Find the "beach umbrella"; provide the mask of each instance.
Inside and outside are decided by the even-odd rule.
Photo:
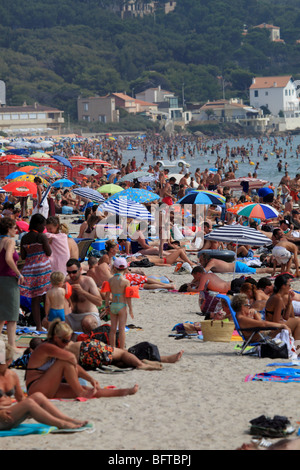
[[[193,190],[187,194],[179,200],[178,200],[176,204],[190,204],[217,205],[221,205],[225,203],[225,197],[215,192],[202,190],[198,191]]]
[[[107,201],[101,205],[99,209],[103,212],[106,211],[115,214],[117,214],[122,217],[137,219],[144,220],[153,220],[153,217],[149,211],[142,204],[136,203],[127,199],[123,200],[123,198]]]
[[[71,169],[73,168],[73,167],[69,160],[62,156],[58,155],[51,155],[50,157],[57,161],[63,165]]]
[[[79,172],[79,174],[86,176],[98,176],[98,172],[94,170],[91,168],[85,168],[85,169]]]
[[[126,198],[135,202],[140,203],[152,202],[160,199],[159,195],[153,192],[144,189],[134,188],[129,188],[121,192],[119,192],[111,196],[107,201],[120,198]]]
[[[33,153],[30,157],[31,158],[37,158],[39,159],[48,158],[50,157],[49,154],[42,152],[37,152]]]
[[[253,204],[253,202],[248,202],[244,203],[241,203],[236,205],[232,207],[229,207],[227,210],[226,208],[227,212],[231,212],[231,213],[235,214],[242,208],[248,205]]]
[[[144,177],[149,176],[149,172],[145,171],[137,171],[124,175],[121,179],[120,177],[119,182],[129,182],[135,180],[133,179],[138,179]]]
[[[259,231],[253,228],[249,227],[242,226],[238,224],[236,225],[225,225],[217,228],[213,230],[208,234],[204,236],[204,240],[219,241],[225,243],[230,243],[232,242],[241,245],[259,246],[263,246],[271,242],[269,238]]]
[[[75,188],[71,191],[75,194],[83,198],[90,200],[94,202],[101,203],[105,201],[105,198],[97,191],[91,188],[79,187],[80,188]]]
[[[1,186],[0,189],[0,193],[6,193],[6,192]]]
[[[34,180],[36,177],[36,175],[26,174],[24,175],[22,175],[17,177],[12,181],[25,181],[34,182]],[[41,180],[43,185],[48,186],[49,184],[49,182],[45,179],[41,177],[39,177]]]
[[[23,162],[28,162],[28,159],[25,157],[18,155],[5,155],[0,157],[0,163],[10,163],[17,164]]]
[[[27,172],[32,169],[40,166],[39,165],[39,164],[34,162],[28,161],[19,163],[18,164],[17,166],[21,168],[21,171],[23,171]]]
[[[103,194],[114,194],[118,192],[123,191],[123,188],[117,185],[113,184],[106,184],[102,186],[98,188],[97,187],[97,191]]]
[[[208,234],[204,236],[205,240],[217,241],[225,243],[236,243],[236,255],[235,264],[237,258],[237,251],[238,245],[263,246],[271,243],[270,239],[262,233],[255,229],[250,227],[242,226],[238,224],[236,225],[227,225],[219,227],[213,230]],[[235,275],[236,263],[234,269],[233,278]]]
[[[17,171],[13,172],[6,176],[5,179],[13,179],[18,177],[19,176],[26,175],[26,172],[20,171]]]
[[[2,189],[8,192],[12,193],[13,196],[20,197],[27,197],[25,196],[31,195],[36,196],[37,194],[37,188],[36,184],[30,181],[13,181],[2,187]]]
[[[238,210],[237,215],[239,215],[251,218],[258,218],[263,220],[270,219],[278,217],[279,213],[278,211],[271,206],[266,204],[252,203],[253,204],[249,204]]]
[[[56,181],[52,184],[52,187],[60,187],[58,188],[66,187],[70,187],[74,185],[75,185],[75,183],[67,179],[63,178]]]
[[[56,178],[61,178],[61,174],[52,168],[47,166],[43,166],[41,167],[37,167],[32,169],[27,172],[30,174],[40,176],[47,179]]]
[[[261,188],[267,184],[268,184],[268,181],[260,179],[248,177],[241,177],[239,178],[238,178],[226,181],[222,181],[219,185],[221,187],[228,187],[233,190],[243,190],[243,185],[247,185],[248,189],[256,189]]]
[[[149,175],[140,177],[138,179],[139,182],[145,183],[149,183],[153,182],[157,180],[157,176],[156,178],[155,175],[149,173]]]

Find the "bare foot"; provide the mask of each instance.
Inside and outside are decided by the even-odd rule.
[[[139,385],[138,384],[134,384],[136,385],[131,388],[127,389],[124,390],[128,392],[124,394],[126,395],[135,395],[133,394],[137,393],[138,389],[139,389]]]
[[[153,368],[150,370],[159,370],[163,368],[162,364],[160,362],[156,361],[152,361],[145,359],[142,360],[142,361],[145,365],[150,366]],[[146,369],[149,370],[151,369]]]
[[[174,363],[180,360],[184,352],[184,350],[182,350],[177,353],[172,355],[166,356],[162,356],[161,358],[162,362],[167,363]]]
[[[69,421],[62,421],[57,427],[60,429],[77,429],[83,426],[82,422],[78,423],[74,423]],[[87,423],[86,421],[85,424]]]

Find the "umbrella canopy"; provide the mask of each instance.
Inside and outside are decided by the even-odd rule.
[[[156,194],[150,191],[144,189],[134,188],[129,188],[121,192],[119,192],[115,194],[108,199],[108,201],[111,200],[121,198],[126,198],[130,200],[135,202],[140,203],[152,202],[161,198]]]
[[[56,181],[51,185],[54,187],[61,187],[59,188],[66,187],[70,187],[74,185],[75,185],[75,183],[67,179],[63,178]]]
[[[30,174],[40,176],[47,179],[54,178],[61,178],[61,174],[52,168],[47,166],[43,166],[41,167],[37,167],[32,169],[27,172],[30,173]]]
[[[32,169],[37,167],[40,165],[37,163],[33,162],[26,160],[26,161],[18,163],[18,165],[17,166],[22,168],[22,171],[29,171],[29,169]]]
[[[28,162],[28,159],[25,157],[18,155],[5,155],[0,157],[0,163],[13,163],[17,164],[23,162]]]
[[[123,200],[121,199],[117,199],[108,201],[101,205],[100,210],[120,215],[122,217],[144,220],[151,220],[154,218],[149,211],[142,204],[136,203],[127,199]]]
[[[115,194],[115,193],[123,191],[123,188],[117,185],[113,184],[106,184],[102,186],[98,188],[97,187],[97,191],[103,194]]]
[[[145,171],[137,171],[124,175],[121,179],[120,177],[119,182],[129,182],[135,180],[133,179],[138,179],[144,177],[149,176],[149,172]]]
[[[33,195],[36,196],[37,194],[37,188],[36,184],[30,181],[13,181],[2,187],[2,189],[8,192],[12,193],[13,196],[20,197],[25,197],[29,195]]]
[[[51,155],[50,157],[57,161],[63,165],[71,169],[73,168],[72,164],[69,161],[69,160],[62,156],[58,155]]]
[[[238,210],[237,215],[241,215],[247,217],[255,218],[259,218],[263,220],[270,219],[278,217],[279,213],[278,211],[271,206],[266,204],[252,203],[253,204],[249,204]]]
[[[39,158],[37,159],[49,158],[50,156],[49,154],[42,152],[37,152],[33,153],[30,157],[31,158]]]
[[[80,188],[75,188],[71,191],[75,194],[83,198],[90,200],[94,202],[101,203],[105,201],[105,198],[97,191],[90,188],[78,187]]]
[[[97,176],[98,174],[99,173],[91,168],[85,168],[85,169],[79,172],[79,174],[86,176]]]
[[[232,207],[229,207],[227,210],[227,212],[231,212],[232,213],[237,214],[238,211],[242,208],[248,205],[253,204],[252,202],[247,202],[245,203],[241,203],[236,205]]]
[[[217,205],[221,205],[225,203],[225,198],[221,195],[217,193],[210,191],[200,190],[202,191],[192,191],[179,200],[178,200],[176,204],[194,204],[213,205],[211,204]]]
[[[243,226],[239,225],[227,225],[220,227],[213,230],[203,238],[206,240],[218,241],[226,243],[231,243],[231,242],[242,245],[259,246],[263,246],[271,243],[271,240],[266,236],[253,228]]]
[[[222,181],[219,185],[219,186],[224,187],[228,187],[234,190],[242,190],[243,188],[242,184],[246,183],[248,184],[248,188],[251,189],[256,189],[260,188],[264,186],[269,182],[261,179],[246,177],[241,177],[239,178],[238,178],[226,181]]]
[[[12,173],[11,173],[4,178],[7,179],[14,179],[18,177],[19,176],[26,175],[26,172],[20,171],[16,171]]]
[[[33,182],[37,175],[25,174],[26,175],[22,175],[15,178],[14,179],[13,181],[26,181]],[[49,182],[45,179],[41,177],[39,177],[41,180],[43,185],[48,186],[49,184]]]

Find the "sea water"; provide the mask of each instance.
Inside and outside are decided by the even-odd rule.
[[[213,139],[204,141],[209,150],[203,151],[196,151],[192,158],[187,152],[183,160],[190,164],[189,170],[192,177],[198,167],[202,173],[206,168],[213,171],[216,167],[216,161],[218,156],[225,159],[226,155],[226,145],[230,148],[244,147],[249,153],[249,158],[244,156],[244,162],[240,154],[234,157],[229,156],[229,161],[232,162],[238,161],[238,167],[235,173],[235,177],[247,176],[250,172],[253,176],[254,170],[257,174],[257,178],[265,180],[269,183],[273,183],[274,186],[278,186],[281,179],[284,175],[286,167],[290,177],[293,178],[300,170],[300,153],[297,157],[296,149],[300,144],[300,135],[276,137],[276,142],[273,137],[269,138],[265,137],[260,139],[255,138],[223,139]],[[125,163],[134,156],[138,164],[144,163],[145,171],[149,166],[155,163],[149,150],[147,160],[148,161],[144,161],[144,151],[139,147],[134,150],[126,150],[122,152],[123,158],[123,163]],[[171,174],[178,174],[182,168],[178,166],[169,168]],[[220,145],[220,151],[212,153],[211,147]],[[166,149],[162,154],[164,161],[168,162]],[[278,171],[277,165],[280,159],[282,163],[282,170]],[[280,157],[276,156],[276,149],[281,149]],[[256,165],[259,161],[259,167],[255,171]],[[195,144],[191,141],[191,148]],[[265,153],[268,159],[264,160]],[[259,146],[262,150],[258,153]],[[181,149],[179,145],[179,156]]]

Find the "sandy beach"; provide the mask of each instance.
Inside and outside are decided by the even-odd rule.
[[[281,415],[288,417],[297,433],[300,417],[295,406],[300,386],[296,383],[245,382],[245,376],[270,370],[271,359],[246,356],[237,356],[234,350],[236,340],[228,343],[204,342],[196,337],[177,340],[173,337],[169,337],[175,324],[187,321],[193,322],[202,320],[198,303],[198,295],[186,295],[177,293],[142,290],[139,299],[134,299],[134,320],[128,319],[128,324],[132,323],[137,327],[126,332],[126,348],[143,341],[148,341],[158,346],[161,355],[168,355],[184,350],[181,360],[173,364],[164,364],[162,371],[149,371],[133,370],[109,374],[90,372],[103,387],[112,385],[123,388],[139,384],[139,391],[133,396],[93,399],[83,402],[67,400],[54,402],[58,407],[72,417],[91,420],[95,428],[80,433],[36,435],[1,438],[1,450],[150,450],[190,451],[195,450],[234,450],[245,442],[250,442],[249,421],[263,414],[267,416]],[[176,288],[192,279],[189,274],[174,275],[174,267],[152,267],[145,269],[146,275],[166,275],[176,283]],[[24,386],[24,371],[17,369],[17,373]],[[222,274],[222,278],[231,281],[233,274]],[[292,284],[296,290],[300,290],[300,280]],[[70,224],[70,231],[74,232],[79,225]],[[289,360],[275,360],[283,363]]]

